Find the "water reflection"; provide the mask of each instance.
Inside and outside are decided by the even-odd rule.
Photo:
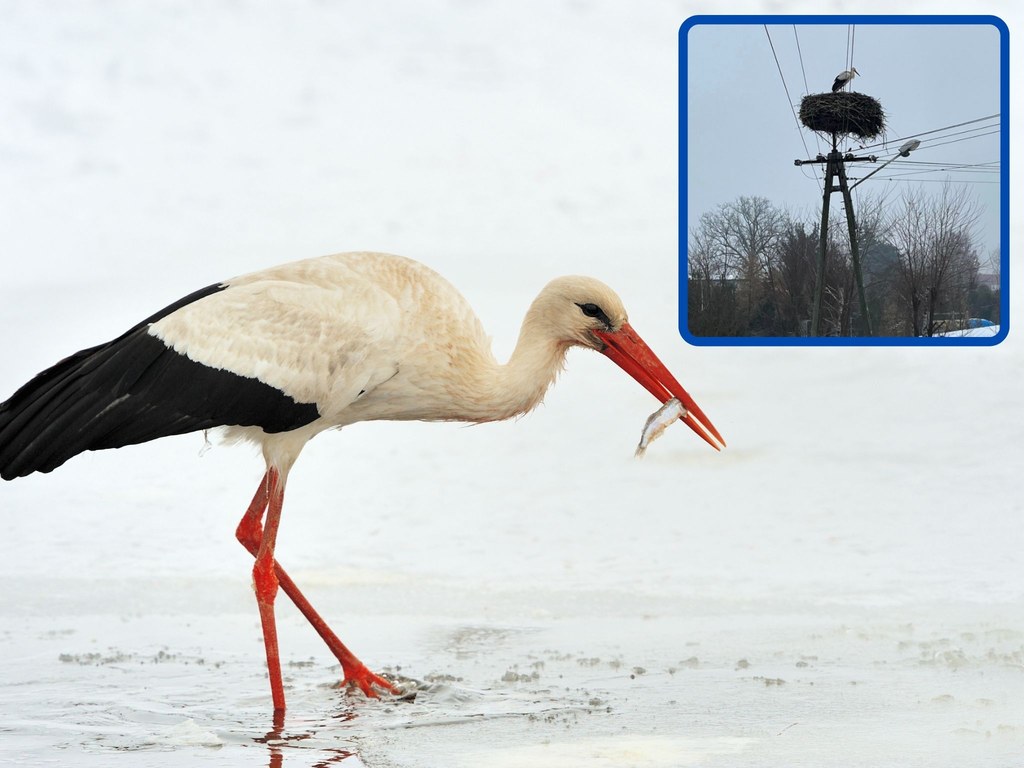
[[[290,717],[287,728],[285,714],[274,714],[269,730],[249,741],[266,747],[269,768],[281,768],[287,761],[290,768],[309,765],[318,768],[342,763],[353,768],[364,766],[356,747],[360,735],[390,730],[454,725],[503,718],[574,717],[581,711],[589,711],[588,707],[561,697],[556,702],[532,689],[526,691],[513,687],[506,689],[473,689],[457,684],[457,679],[445,675],[429,676],[423,681],[397,675],[393,678],[403,695],[368,701],[358,694],[336,698],[334,710],[314,720]],[[310,711],[300,704],[293,711]]]
[[[269,757],[268,768],[282,768],[284,762],[285,750],[291,747],[301,746],[301,743],[314,738],[318,729],[312,729],[302,732],[285,732],[285,714],[280,712],[274,712],[271,729],[264,735],[253,739],[256,743],[266,745]],[[353,757],[357,757],[355,752],[349,749],[334,747],[315,747],[316,755],[312,768],[323,768]],[[339,719],[344,721],[353,719],[357,715],[353,710]],[[298,755],[309,756],[309,752],[299,752],[292,750],[292,756]]]
[[[370,710],[362,712],[372,718],[391,711],[391,705],[412,703],[423,684],[419,681],[394,675],[389,678],[397,685],[402,693],[396,696],[367,703],[360,693],[351,697],[342,693],[337,710],[326,715],[325,719],[313,722],[298,722],[291,720],[291,728],[286,728],[286,714],[278,711],[273,714],[270,729],[263,735],[251,738],[254,743],[267,746],[269,768],[282,768],[287,753],[291,761],[313,759],[312,768],[321,768],[354,758],[353,768],[363,765],[356,752],[354,745],[334,746],[347,741],[342,734],[351,736],[354,732],[351,727],[359,718],[362,704],[371,703]]]

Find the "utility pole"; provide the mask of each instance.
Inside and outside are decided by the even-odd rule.
[[[842,155],[838,150],[839,137],[853,135],[863,140],[876,138],[885,128],[885,117],[880,103],[871,97],[857,92],[841,90],[858,73],[853,67],[836,78],[832,93],[810,94],[803,97],[800,108],[800,120],[803,125],[824,138],[831,138],[831,150],[827,156],[820,154],[813,160],[794,160],[795,165],[821,163],[825,165],[821,227],[810,332],[811,336],[819,336],[824,287],[825,258],[828,236],[829,206],[831,194],[836,191],[842,192],[846,214],[851,251],[851,258],[857,289],[863,334],[869,338],[872,334],[870,318],[868,314],[852,199],[846,173],[846,163],[863,162],[877,162],[877,156],[857,157],[851,152]],[[899,149],[898,156],[906,157],[921,144],[919,139],[911,139]],[[855,183],[854,187],[881,169],[879,168]],[[881,167],[894,161],[896,156]],[[838,186],[833,182],[838,178]]]
[[[837,150],[838,137],[833,133],[833,148],[827,156],[819,155],[813,160],[795,160],[794,164],[798,166],[805,164],[820,163],[825,164],[824,184],[819,248],[817,257],[815,287],[812,309],[812,317],[810,331],[810,336],[818,336],[820,332],[820,319],[824,288],[825,256],[827,244],[829,207],[831,194],[837,191],[842,191],[851,246],[851,254],[858,294],[861,318],[865,336],[872,336],[870,320],[868,315],[856,231],[856,224],[851,195],[846,175],[845,162],[877,162],[877,156],[856,157],[851,152],[844,155]],[[839,182],[838,187],[833,183],[836,177]]]
[[[814,337],[819,336],[821,303],[824,285],[825,263],[830,200],[833,189],[833,179],[836,172],[835,157],[839,154],[834,148],[827,158],[823,158],[826,164],[821,222],[819,232],[820,241],[816,263],[816,271],[815,286],[812,307],[812,317],[810,329],[810,335]],[[794,161],[799,165],[803,161]],[[823,157],[819,155],[819,161]]]
[[[866,338],[872,336],[871,322],[868,313],[856,230],[856,226],[851,193],[847,181],[844,162],[840,160],[838,170],[841,191],[843,195],[847,217],[848,230],[851,250],[851,256],[857,289],[863,334]]]

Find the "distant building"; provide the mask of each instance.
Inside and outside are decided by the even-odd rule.
[[[994,291],[1000,289],[1000,276],[998,273],[984,272],[979,272],[977,276],[978,285],[987,287]]]

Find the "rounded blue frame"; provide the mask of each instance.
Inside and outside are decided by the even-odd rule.
[[[686,342],[695,346],[786,346],[790,347],[837,346],[870,346],[967,347],[994,346],[1005,340],[1010,330],[1009,292],[1009,31],[1004,21],[993,15],[697,15],[686,19],[679,29],[679,82],[678,86],[679,184],[678,234],[679,242],[679,333]],[[687,216],[688,179],[687,148],[687,35],[694,26],[713,25],[789,24],[800,25],[884,24],[889,25],[992,25],[999,31],[1000,66],[1000,332],[990,337],[725,337],[694,336],[688,331],[687,262],[688,223]]]

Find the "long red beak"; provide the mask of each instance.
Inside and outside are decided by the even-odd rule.
[[[618,332],[594,331],[606,345],[602,352],[664,404],[673,397],[678,399],[686,410],[686,414],[682,419],[693,431],[718,451],[727,444],[717,430],[685,390],[637,333],[626,322]]]

